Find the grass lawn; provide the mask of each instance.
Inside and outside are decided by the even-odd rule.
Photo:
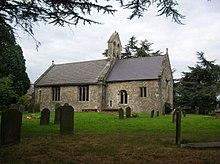
[[[139,117],[119,120],[118,116],[101,113],[75,113],[74,135],[59,135],[59,125],[54,125],[54,112],[51,113],[50,125],[40,126],[40,119],[26,119],[32,114],[23,114],[22,131],[22,139],[21,144],[3,147],[0,147],[0,163],[136,163],[210,163],[220,163],[220,149],[193,149],[181,148],[174,144],[175,138],[175,125],[172,121],[172,116],[169,115],[150,118],[150,115],[140,114]],[[182,138],[183,142],[207,142],[220,141],[220,121],[211,116],[195,115],[187,115],[182,121]],[[35,113],[36,117],[40,116],[40,113]]]

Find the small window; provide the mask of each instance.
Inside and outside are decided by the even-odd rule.
[[[54,87],[52,87],[52,101],[60,101],[60,87],[58,86]]]
[[[127,104],[128,101],[126,100],[128,100],[127,96],[128,98],[127,92],[125,90],[121,90],[120,93],[120,104]]]
[[[148,88],[146,87],[140,87],[140,97],[148,97]]]
[[[112,106],[112,100],[110,100],[109,105],[111,108]]]
[[[89,101],[89,86],[79,86],[79,101]]]
[[[40,104],[41,100],[42,92],[43,91],[39,90],[39,94],[38,101]]]

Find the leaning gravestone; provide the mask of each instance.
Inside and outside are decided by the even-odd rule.
[[[1,139],[1,145],[5,145],[18,143],[20,142],[21,134],[22,116],[22,112],[21,112],[16,109],[9,109],[4,112],[2,112],[1,121],[1,136],[0,141]]]
[[[126,118],[130,118],[131,116],[131,109],[132,108],[128,107],[126,109]]]
[[[154,110],[152,110],[151,113],[151,118],[155,117],[154,116]]]
[[[73,133],[74,125],[74,109],[73,107],[68,105],[69,106],[65,105],[67,106],[62,106],[60,110],[60,134],[71,134]]]
[[[40,125],[48,125],[49,124],[50,116],[50,110],[48,108],[44,108],[41,112]]]
[[[123,119],[124,117],[124,111],[121,107],[119,110],[119,119]]]
[[[59,124],[60,122],[60,114],[61,106],[58,102],[56,105],[55,103],[55,113],[54,124]]]
[[[159,115],[159,111],[157,111],[156,114],[157,118]]]

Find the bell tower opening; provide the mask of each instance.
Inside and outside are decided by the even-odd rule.
[[[121,55],[122,47],[121,42],[119,36],[119,34],[115,31],[111,36],[109,40],[108,41],[108,52],[107,57],[111,59],[115,59],[116,58],[121,59]]]

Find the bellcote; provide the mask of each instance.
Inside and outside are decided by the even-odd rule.
[[[108,41],[108,52],[107,57],[111,59],[112,59],[116,58],[121,59],[121,55],[122,47],[121,42],[119,36],[119,34],[115,31],[111,36]]]

